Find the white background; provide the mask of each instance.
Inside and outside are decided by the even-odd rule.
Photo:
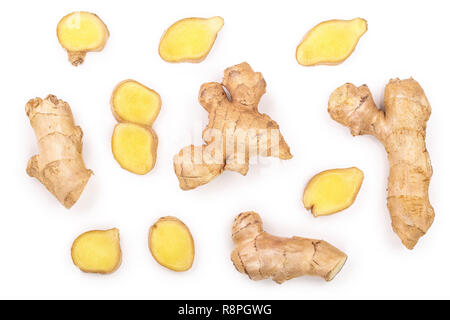
[[[448,8],[445,1],[195,1],[84,1],[41,1],[2,1],[0,5],[0,24],[2,47],[0,54],[1,109],[0,248],[0,298],[111,298],[166,299],[228,298],[241,299],[403,298],[448,298],[450,253],[448,236],[450,227],[449,176],[449,72]],[[436,213],[435,223],[412,252],[404,248],[391,228],[385,197],[389,167],[383,146],[372,136],[352,137],[347,129],[332,120],[327,113],[327,98],[335,88],[347,82],[369,85],[376,101],[381,104],[385,85],[390,78],[411,76],[420,81],[434,110],[428,125],[427,143],[434,170],[429,196]],[[196,100],[199,87],[203,82],[220,81],[225,68],[244,61],[249,62],[254,69],[263,73],[267,83],[267,91],[259,108],[278,122],[294,156],[292,160],[269,159],[252,166],[247,176],[226,172],[209,184],[192,191],[181,191],[172,167],[172,158],[182,147],[191,143],[200,144],[200,131],[207,122],[207,114]],[[236,215],[245,210],[259,211],[268,232],[282,236],[296,235],[327,240],[348,254],[349,259],[339,275],[329,284],[319,278],[303,277],[278,285],[269,280],[254,282],[236,271],[229,258],[233,246],[230,234],[231,225]],[[69,212],[36,180],[26,176],[25,169],[28,159],[37,152],[36,140],[24,111],[25,102],[37,96],[45,97],[49,92],[70,103],[77,123],[84,131],[84,156],[87,166],[95,172],[78,203]],[[135,79],[159,92],[164,103],[154,126],[160,141],[156,168],[146,176],[134,175],[120,168],[111,155],[110,140],[115,121],[110,111],[109,99],[115,84],[127,78]],[[369,28],[351,57],[339,66],[301,67],[295,60],[296,46],[307,31],[320,21],[336,18],[349,19],[355,17],[367,18]],[[159,40],[165,29],[179,19],[193,16],[208,17],[221,15],[226,22],[209,56],[200,64],[168,64],[160,58],[157,51]],[[337,215],[315,219],[300,204],[304,186],[313,175],[325,169],[356,166],[366,173],[363,185],[354,205]],[[190,272],[176,273],[159,266],[150,255],[147,245],[148,229],[160,216],[176,215],[190,227],[196,246],[195,262]],[[85,63],[77,69],[70,64],[56,37],[56,25],[62,16],[76,10],[96,12],[107,25],[111,35],[104,52],[88,54]],[[123,263],[118,271],[110,275],[83,274],[72,264],[70,253],[71,242],[83,231],[111,228],[120,228]]]

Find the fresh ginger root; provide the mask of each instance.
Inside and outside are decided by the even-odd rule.
[[[168,62],[200,62],[206,58],[212,47],[216,39],[218,33],[223,26],[224,22],[223,18],[219,17],[206,18],[188,18],[180,20],[173,24],[164,34],[161,39],[159,47],[159,53],[162,59]]]
[[[111,106],[113,114],[120,123],[116,125],[112,139],[112,149],[114,157],[121,167],[133,173],[143,175],[152,170],[156,162],[158,139],[156,134],[152,128],[152,124],[160,112],[161,104],[161,99],[158,93],[133,80],[125,80],[117,85],[113,92],[111,100]]]
[[[82,139],[83,133],[80,127],[75,126],[70,106],[66,102],[59,100],[53,95],[49,95],[43,100],[40,98],[32,99],[26,105],[26,113],[34,130],[38,142],[39,154],[32,157],[28,163],[27,170],[28,175],[38,179],[65,207],[69,209],[76,203],[85,187],[92,173],[91,170],[86,169],[82,156]]]
[[[266,85],[261,73],[255,73],[247,63],[242,63],[225,70],[223,85],[231,95],[231,102],[227,97],[223,87],[218,83],[206,83],[201,86],[199,94],[199,102],[209,114],[209,123],[203,132],[203,139],[207,144],[200,146],[188,146],[182,149],[174,158],[174,168],[182,189],[186,190],[193,189],[209,182],[225,170],[230,170],[246,175],[248,171],[250,157],[256,155],[277,157],[284,160],[292,158],[289,147],[286,143],[280,132],[278,124],[268,116],[258,112],[258,106],[261,96],[265,93]]]
[[[83,63],[87,52],[100,51],[105,47],[107,40],[109,36],[109,32],[106,26],[98,16],[92,13],[86,12],[74,12],[60,19],[57,28],[57,36],[61,45],[68,53],[69,60],[75,67]]]
[[[195,254],[194,243],[192,236],[187,226],[180,220],[174,217],[162,217],[150,228],[148,242],[149,248],[155,260],[161,265],[171,270],[180,272],[189,270],[192,266]]]
[[[299,237],[285,238],[277,237],[269,234],[263,230],[263,224],[259,215],[254,212],[243,212],[234,221],[232,229],[232,236],[235,247],[231,255],[231,259],[238,271],[249,276],[249,278],[256,281],[269,278],[280,284],[287,280],[306,275],[323,277],[326,281],[331,281],[339,272],[347,260],[347,256],[342,252],[325,241],[309,239]]]
[[[355,48],[360,38],[367,30],[367,24],[366,20],[359,18],[351,20],[331,20],[323,22],[317,25],[308,32],[297,48],[296,57],[299,64],[306,66],[310,66],[322,64],[334,65],[341,63],[351,55]]]
[[[73,243],[71,253],[73,263],[84,272],[91,273],[109,274],[117,270],[121,263],[121,250],[120,245],[119,230],[114,228],[109,230],[96,230],[87,232],[80,235]]]
[[[308,183],[305,189],[303,197],[303,203],[306,209],[311,211],[315,217],[334,214],[347,208],[353,204],[359,191],[363,181],[364,175],[362,171],[355,167],[350,168],[326,170],[314,176]]]
[[[425,142],[426,132],[426,124],[431,113],[430,105],[421,86],[413,79],[402,80],[397,79],[389,81],[386,87],[384,99],[385,111],[378,109],[367,86],[358,87],[348,83],[335,90],[330,96],[328,110],[332,118],[343,125],[349,127],[353,136],[368,134],[375,136],[384,145],[387,152],[390,165],[387,201],[392,221],[392,226],[404,245],[409,249],[413,249],[418,241],[427,231],[433,222],[434,218],[434,211],[429,201],[428,190],[432,169]]]

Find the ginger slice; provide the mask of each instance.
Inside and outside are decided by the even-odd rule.
[[[162,59],[168,62],[201,62],[209,53],[216,39],[218,33],[223,26],[224,22],[223,18],[217,16],[210,18],[187,18],[178,21],[168,28],[162,37],[159,46],[159,53]]]
[[[249,278],[256,281],[269,278],[280,284],[288,280],[305,275],[318,276],[329,282],[337,275],[344,265],[347,259],[347,255],[325,241],[298,237],[284,238],[271,235],[263,230],[263,224],[259,215],[254,212],[243,212],[235,220],[232,227],[232,237],[235,247],[231,255],[231,260],[238,271],[249,276]]]
[[[67,15],[60,20],[57,26],[57,36],[61,45],[68,53],[69,60],[75,67],[84,62],[84,59],[87,52],[100,51],[105,47],[109,35],[109,31],[103,21],[95,14],[87,12],[74,12]]]
[[[73,263],[84,272],[91,273],[109,274],[117,270],[121,263],[121,250],[120,245],[119,230],[115,228],[108,230],[95,230],[84,233],[77,237],[72,246],[71,253]]]
[[[324,64],[333,65],[341,63],[351,55],[363,34],[367,31],[367,24],[366,20],[359,18],[351,20],[331,20],[323,22],[317,25],[308,32],[297,48],[296,57],[299,64],[306,66],[310,66]]]
[[[131,123],[120,123],[115,126],[112,138],[112,151],[115,158],[122,168],[136,174],[143,175],[152,170],[156,161],[156,151],[158,142],[157,138],[152,129]]]
[[[171,270],[180,272],[189,270],[193,263],[195,253],[194,242],[191,234],[187,226],[180,220],[174,217],[162,217],[150,228],[148,242],[149,248],[155,260],[161,265]]]
[[[303,197],[303,203],[306,209],[310,210],[315,217],[333,214],[343,210],[347,208],[353,204],[360,189],[364,176],[363,172],[355,167],[350,168],[326,170],[314,176],[308,183],[305,189]]]

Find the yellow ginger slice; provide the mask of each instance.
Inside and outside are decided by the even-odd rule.
[[[193,238],[187,226],[180,220],[174,217],[162,217],[150,228],[148,242],[149,248],[155,260],[161,265],[171,270],[179,272],[186,271],[190,269],[193,263],[195,252]]]
[[[201,62],[209,53],[216,39],[218,33],[223,26],[224,22],[223,18],[219,17],[213,17],[211,18],[188,18],[180,20],[173,24],[163,35],[159,45],[159,53],[162,59],[168,62]]]
[[[364,176],[363,172],[355,167],[342,169],[335,169],[324,171],[316,175],[310,180],[305,189],[303,197],[303,203],[306,209],[310,210],[315,217],[319,216],[330,215],[346,209],[353,204],[360,189]]]
[[[103,21],[95,14],[87,12],[74,12],[67,15],[61,19],[57,26],[57,37],[62,47],[68,52],[69,60],[74,66],[77,66],[83,62],[87,52],[100,51],[105,47],[109,35],[109,31]]]
[[[158,142],[157,137],[151,129],[138,125],[130,123],[121,123],[116,125],[113,133],[112,142],[112,151],[115,158],[122,168],[136,174],[143,175],[152,170],[156,161],[156,151]]]
[[[367,31],[367,21],[361,18],[357,18],[352,20],[331,20],[323,22],[317,25],[308,32],[297,48],[296,57],[299,64],[306,66],[321,65],[319,64],[333,65],[341,63],[351,55],[359,41],[360,37]]]
[[[80,235],[73,243],[71,253],[73,263],[84,272],[91,273],[97,273],[106,274],[111,273],[117,270],[121,263],[121,250],[120,245],[119,230],[115,228],[108,230],[96,230],[87,232]]]

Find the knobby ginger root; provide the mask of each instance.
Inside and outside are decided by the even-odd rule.
[[[308,183],[305,189],[303,197],[303,203],[306,209],[311,211],[314,217],[328,215],[344,210],[353,204],[360,189],[364,176],[363,172],[357,168],[353,167],[351,168],[326,170],[314,176]]]
[[[162,59],[168,62],[200,62],[206,58],[212,47],[216,39],[218,33],[223,26],[224,22],[223,18],[219,17],[213,17],[208,19],[202,18],[189,18],[183,19],[173,24],[164,34],[161,39],[159,47],[159,53]]]
[[[57,37],[62,47],[67,51],[70,63],[75,66],[83,63],[87,52],[100,51],[105,47],[107,40],[109,36],[109,32],[106,26],[98,16],[92,13],[86,12],[74,12],[60,19],[57,28]]]
[[[206,83],[201,86],[199,94],[199,102],[209,114],[209,123],[203,132],[203,139],[207,144],[200,146],[188,146],[182,149],[174,158],[174,168],[182,189],[186,190],[193,189],[209,182],[225,170],[230,170],[246,175],[248,171],[250,157],[256,155],[277,157],[284,160],[292,158],[289,147],[286,143],[280,132],[278,124],[268,116],[258,112],[258,106],[261,96],[265,93],[266,83],[260,72],[256,74],[246,62],[225,70],[223,85],[231,95],[231,102],[220,83]]]
[[[71,253],[73,263],[84,272],[91,273],[109,274],[117,270],[121,263],[121,250],[120,245],[119,230],[114,228],[109,230],[96,230],[87,232],[80,235],[73,243]]]
[[[70,106],[66,102],[59,100],[53,95],[49,95],[44,99],[38,98],[30,100],[26,105],[26,113],[34,130],[38,142],[39,154],[32,157],[29,162],[27,168],[27,172],[29,176],[37,178],[65,207],[69,209],[76,203],[85,187],[92,173],[91,170],[86,169],[82,156],[82,139],[83,133],[80,127],[75,126]]]
[[[351,20],[331,20],[320,23],[308,32],[297,48],[296,57],[299,64],[306,66],[310,66],[322,64],[334,65],[341,63],[351,55],[359,41],[360,37],[367,31],[367,24],[366,20],[359,18]]]
[[[113,92],[111,99],[111,106],[113,114],[120,123],[115,127],[112,139],[112,152],[117,162],[125,169],[136,174],[145,174],[152,170],[156,162],[158,139],[156,134],[152,128],[152,124],[160,112],[161,104],[161,99],[158,93],[133,80],[125,80],[117,85]]]
[[[387,201],[392,221],[392,226],[404,245],[409,249],[413,249],[418,241],[427,231],[433,222],[434,218],[434,211],[429,201],[428,190],[432,169],[425,142],[426,132],[426,124],[431,113],[430,105],[421,86],[413,79],[402,80],[397,79],[388,81],[385,91],[384,102],[385,112],[378,109],[367,86],[358,87],[348,83],[335,90],[330,96],[328,110],[332,118],[343,125],[349,127],[353,136],[368,134],[375,136],[384,145],[387,152],[390,165]]]
[[[155,260],[161,265],[171,270],[180,272],[189,270],[193,264],[195,252],[193,238],[187,226],[180,220],[174,217],[162,217],[150,228],[148,242],[149,248]]]
[[[251,280],[260,280],[270,278],[274,281],[280,284],[287,280],[306,275],[323,277],[327,281],[331,281],[339,272],[345,263],[347,258],[345,254],[325,241],[309,239],[299,237],[285,238],[277,237],[269,234],[263,230],[263,224],[259,215],[254,212],[243,212],[234,221],[232,229],[232,236],[235,248],[230,256],[237,270],[242,273],[248,275]]]

